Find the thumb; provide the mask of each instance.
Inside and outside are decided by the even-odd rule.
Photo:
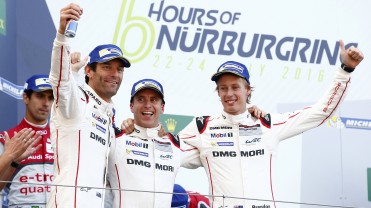
[[[345,46],[343,40],[339,40],[340,46],[341,51],[344,52],[346,51]]]

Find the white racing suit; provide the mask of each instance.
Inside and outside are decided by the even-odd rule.
[[[175,137],[169,133],[162,138],[158,136],[158,128],[143,128],[136,125],[134,132],[128,135],[123,132],[116,141],[116,149],[111,152],[109,160],[110,162],[108,174],[109,182],[113,190],[114,200],[113,207],[118,208],[140,207],[163,208],[167,208],[171,207],[172,193],[175,181],[175,177],[180,166],[188,168],[195,168],[200,166],[199,155],[197,150],[193,148],[185,149],[187,145],[181,142]]]
[[[106,170],[110,148],[114,148],[115,144],[115,135],[113,125],[114,111],[112,103],[107,103],[96,94],[93,89],[86,85],[82,88],[77,85],[73,77],[70,73],[70,49],[65,37],[58,33],[53,47],[50,76],[50,81],[53,87],[53,91],[55,99],[51,111],[51,119],[50,124],[52,143],[55,153],[54,178],[51,196],[48,202],[48,207],[104,207],[104,201],[106,182]]]
[[[290,113],[278,114],[269,114],[259,120],[255,119],[247,112],[236,116],[230,115],[224,112],[220,115],[216,116],[205,116],[196,118],[183,130],[179,133],[178,137],[186,143],[195,147],[200,151],[200,159],[208,177],[209,183],[210,205],[215,208],[222,207],[255,208],[253,207],[275,208],[273,184],[271,173],[272,173],[272,155],[280,141],[299,134],[305,131],[316,127],[324,123],[335,110],[344,97],[350,81],[350,73],[344,71],[340,69],[336,72],[336,77],[329,92],[322,97],[317,103],[310,107]],[[247,199],[263,199],[261,200],[245,200]]]

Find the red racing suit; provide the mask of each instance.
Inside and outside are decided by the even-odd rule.
[[[316,127],[324,123],[335,110],[344,97],[350,81],[350,73],[340,69],[337,72],[330,91],[321,98],[317,103],[310,107],[293,112],[281,114],[267,114],[265,117],[258,120],[252,117],[248,112],[238,115],[230,115],[225,112],[217,116],[211,116],[197,117],[183,130],[178,134],[179,138],[188,144],[197,148],[200,152],[200,158],[209,180],[209,190],[211,207],[239,207],[250,208],[257,207],[272,208],[276,207],[274,195],[272,176],[272,154],[277,147],[279,142],[290,137],[300,134],[305,131]],[[267,201],[246,200],[246,198],[251,199],[271,200]]]
[[[15,183],[8,183],[6,187],[9,191],[8,197],[9,203],[9,207],[29,207],[33,206],[42,208],[46,206],[47,200],[50,194],[51,189],[50,185],[53,179],[53,168],[54,154],[51,146],[49,126],[47,123],[44,127],[34,125],[23,119],[17,126],[7,131],[11,139],[14,135],[14,133],[20,131],[24,128],[31,128],[35,131],[41,133],[42,137],[39,143],[43,146],[33,154],[21,162],[19,167],[15,171],[10,180]],[[3,147],[4,143],[4,133],[0,133],[1,146]],[[1,148],[0,153],[1,155],[3,152],[3,148]]]
[[[195,168],[200,166],[198,151],[193,148],[189,149],[182,145],[178,139],[169,133],[163,138],[158,136],[158,128],[143,128],[136,125],[134,132],[128,135],[123,132],[116,140],[116,149],[110,153],[109,178],[110,185],[113,190],[114,200],[113,207],[117,208],[136,207],[167,208],[171,207],[172,193],[175,181],[175,177],[180,166],[188,168]],[[189,161],[184,160],[186,157]],[[191,161],[194,163],[187,163]]]
[[[198,192],[188,191],[187,190],[190,201],[189,199],[189,207],[187,208],[208,208],[210,207],[209,200],[208,198],[204,196],[199,194]]]
[[[104,207],[104,201],[106,182],[106,178],[109,150],[115,146],[115,135],[113,126],[114,110],[112,103],[107,103],[96,94],[92,88],[87,85],[79,88],[70,72],[70,49],[65,37],[58,33],[53,46],[50,76],[50,81],[52,86],[55,99],[51,111],[51,117],[50,124],[52,143],[55,153],[54,179],[53,184],[51,196],[48,202],[48,207]]]

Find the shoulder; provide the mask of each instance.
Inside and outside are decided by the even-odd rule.
[[[180,141],[178,137],[173,135],[172,133],[168,132],[166,132],[166,136],[165,137],[170,140],[172,144],[178,148],[180,148]]]
[[[204,129],[205,130],[208,123],[211,117],[212,116],[198,116],[200,117],[195,117],[195,123],[199,132],[199,133],[203,133]]]
[[[265,116],[260,118],[260,120],[262,124],[263,125],[268,128],[271,128],[272,123],[272,119],[271,114],[266,114]]]

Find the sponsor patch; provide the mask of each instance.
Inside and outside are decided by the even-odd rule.
[[[138,142],[134,141],[136,142],[130,140],[126,140],[126,145],[129,146],[137,147],[141,148],[148,149],[148,146],[150,146],[146,143],[142,142]]]
[[[257,135],[261,135],[262,133],[261,127],[260,124],[257,124],[253,126],[239,125],[239,136],[246,136]]]
[[[174,152],[172,151],[171,142],[165,142],[159,141],[155,139],[154,140],[155,149],[156,149],[163,152]]]
[[[135,155],[147,157],[150,155],[146,152],[144,152],[133,150],[128,150],[127,148],[126,152],[129,153],[133,153]]]
[[[170,160],[174,157],[173,156],[172,154],[167,154],[163,155],[160,155],[160,159],[165,160]]]
[[[231,132],[227,132],[229,133],[211,133],[210,136],[212,138],[229,138],[233,137],[233,133]]]
[[[234,142],[211,142],[211,145],[214,146],[234,146]]]
[[[242,144],[247,145],[255,145],[255,144],[260,142],[261,140],[261,138],[255,137],[257,138],[252,138],[246,139],[244,143]]]

